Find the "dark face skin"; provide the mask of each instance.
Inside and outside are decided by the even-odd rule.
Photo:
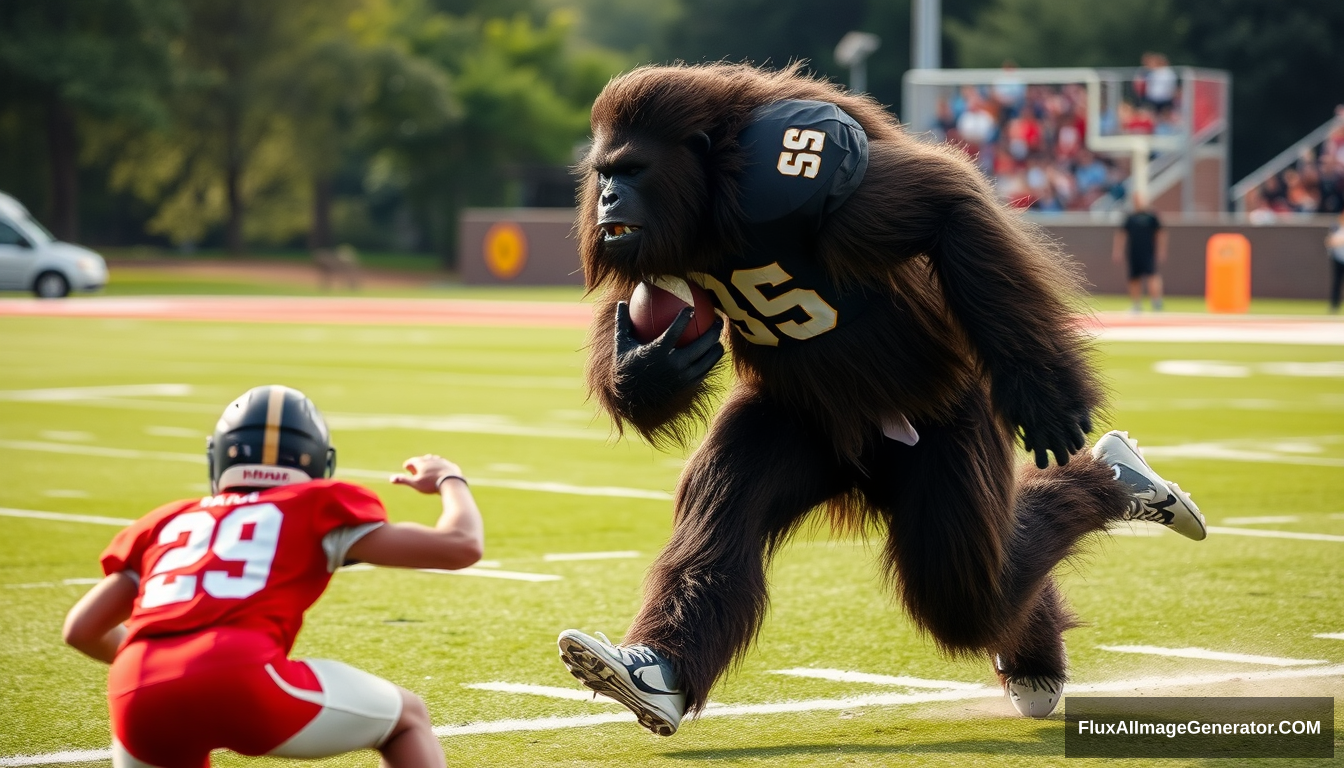
[[[597,182],[597,222],[604,251],[619,259],[633,258],[637,252],[651,217],[648,203],[650,182],[659,176],[652,170],[660,159],[660,153],[635,141],[622,141],[614,143],[599,140],[593,150],[591,167]]]
[[[705,181],[700,156],[684,144],[670,144],[646,137],[598,136],[587,162],[588,188],[585,197],[592,227],[582,232],[597,258],[615,271],[635,280],[657,274],[679,274],[693,267],[685,252],[695,240],[706,200]]]

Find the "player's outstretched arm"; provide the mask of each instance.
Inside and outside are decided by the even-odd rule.
[[[117,573],[106,577],[92,588],[68,613],[63,628],[63,638],[66,643],[92,658],[110,664],[114,660],[117,650],[127,633],[123,624],[130,616],[135,598],[138,592],[138,585],[133,577],[124,573]]]
[[[408,486],[424,494],[437,494],[442,498],[443,512],[434,528],[414,523],[390,523],[373,530],[350,547],[348,557],[353,560],[380,565],[413,568],[461,569],[476,563],[483,555],[484,539],[482,518],[461,471],[457,465],[439,456],[429,454],[409,459],[403,464],[407,473],[392,476],[391,483]]]

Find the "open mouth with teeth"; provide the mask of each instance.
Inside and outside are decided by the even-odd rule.
[[[603,235],[604,240],[609,241],[627,237],[636,234],[641,231],[642,227],[623,223],[605,223],[600,225]]]

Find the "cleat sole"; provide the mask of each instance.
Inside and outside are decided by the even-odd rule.
[[[635,713],[639,724],[659,736],[672,736],[678,728],[655,711],[648,708],[645,703],[610,666],[604,659],[576,640],[562,636],[558,641],[561,659],[573,676],[589,689],[615,700]]]

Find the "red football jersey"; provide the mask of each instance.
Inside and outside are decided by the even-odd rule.
[[[227,626],[264,632],[288,653],[302,624],[303,614],[320,596],[330,581],[329,556],[323,545],[324,536],[339,528],[387,521],[386,511],[377,496],[366,488],[332,480],[320,480],[244,494],[227,493],[202,499],[178,501],[156,509],[118,534],[100,557],[104,574],[133,571],[141,578],[124,645],[138,639]]]

